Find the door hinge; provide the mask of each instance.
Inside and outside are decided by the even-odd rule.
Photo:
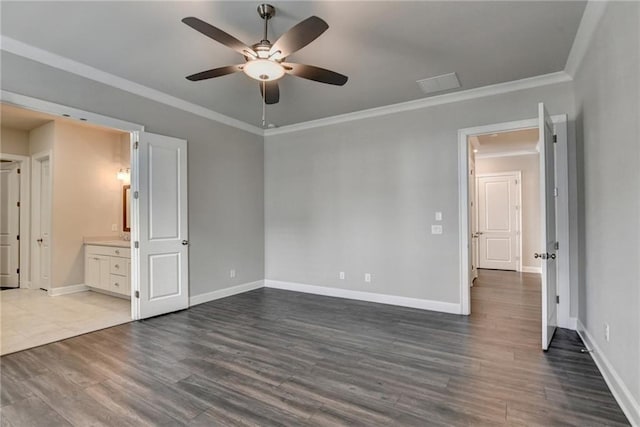
[[[17,174],[21,174],[21,170],[19,167],[17,170]]]
[[[559,249],[559,242],[556,241],[554,244],[554,249],[557,250]]]
[[[20,238],[20,235],[17,235],[16,237],[16,241],[17,239],[19,242]]]
[[[137,248],[135,249],[139,248],[139,241],[135,241],[134,244],[134,248]]]
[[[558,187],[554,187],[554,197],[558,197],[559,194]]]
[[[133,193],[134,199],[138,199],[139,197],[139,193],[138,191],[134,191],[134,195]]]
[[[556,295],[556,303],[559,304],[560,300],[560,299],[559,295]]]
[[[20,207],[20,203],[19,200],[17,203],[17,207]]]
[[[139,147],[139,141],[135,141],[134,144],[134,149],[138,149]]]
[[[138,292],[136,289],[135,294],[135,298],[140,298],[139,290]]]
[[[516,178],[515,182],[516,186],[518,184],[518,180]]]
[[[553,136],[553,142],[556,143],[557,143],[557,136],[555,133]]]
[[[20,270],[19,267],[16,271],[17,274],[20,274]]]

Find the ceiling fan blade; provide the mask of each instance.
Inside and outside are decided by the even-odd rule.
[[[256,57],[257,55],[255,51],[244,43],[222,30],[194,17],[187,17],[181,20],[184,23],[197,31],[222,44],[232,49],[245,56],[252,56]]]
[[[272,81],[268,82],[262,82],[259,83],[261,95],[265,100],[265,104],[275,104],[279,102],[279,86],[277,81]],[[266,96],[263,92],[263,83],[264,83],[266,91]]]
[[[282,63],[287,73],[299,77],[323,83],[341,86],[347,82],[348,77],[339,73],[329,70],[309,65],[290,63]]]
[[[188,76],[186,78],[191,81],[197,81],[209,79],[226,75],[234,73],[242,70],[241,65],[234,65],[230,66],[221,67],[205,71]]]
[[[274,44],[270,50],[270,54],[272,55],[279,51],[278,58],[284,58],[288,56],[292,53],[306,46],[318,37],[329,28],[328,24],[323,20],[316,16],[311,16],[293,27],[279,38]]]

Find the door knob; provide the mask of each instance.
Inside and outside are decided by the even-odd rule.
[[[555,253],[553,254],[548,254],[548,257],[551,259],[556,259],[556,255]]]
[[[183,245],[187,245],[189,244],[188,240],[184,240],[180,243]]]
[[[538,254],[540,253],[538,253],[534,253],[534,258],[538,259],[539,258],[545,260],[547,259],[547,254],[545,253]]]

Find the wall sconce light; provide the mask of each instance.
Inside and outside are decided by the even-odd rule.
[[[123,169],[122,168],[118,171],[117,175],[117,179],[121,181],[129,181],[130,179],[130,170],[129,168]]]

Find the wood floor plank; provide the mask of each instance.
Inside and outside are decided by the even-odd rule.
[[[463,316],[271,289],[261,289],[200,305],[180,312],[118,326],[0,358],[1,401],[0,426],[45,425],[270,426],[360,426],[565,425],[580,426],[629,425],[589,354],[581,353],[582,343],[575,332],[559,329],[548,352],[541,351],[540,281],[538,275],[482,270],[472,289],[472,315]]]

